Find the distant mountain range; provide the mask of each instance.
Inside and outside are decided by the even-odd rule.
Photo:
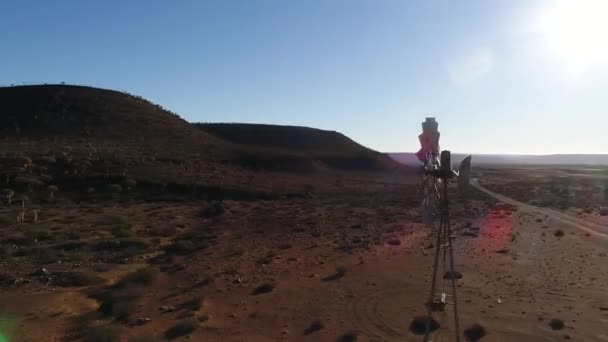
[[[563,154],[541,155],[520,155],[498,154],[472,154],[472,161],[473,165],[608,165],[608,154]],[[406,153],[386,153],[393,159],[403,164],[410,165],[421,165],[414,153]],[[455,167],[469,154],[452,154],[452,160]]]

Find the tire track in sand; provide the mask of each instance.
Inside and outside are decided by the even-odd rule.
[[[594,222],[592,222],[548,208],[543,208],[524,203],[501,194],[496,193],[487,189],[480,185],[476,179],[472,179],[471,182],[472,186],[494,198],[502,202],[513,205],[524,211],[542,214],[559,221],[573,226],[590,234],[603,238],[608,238],[608,227],[602,225]]]

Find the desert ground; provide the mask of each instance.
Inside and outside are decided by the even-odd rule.
[[[430,288],[435,230],[422,224],[421,177],[417,167],[401,165],[384,154],[366,148],[338,132],[295,126],[191,123],[141,97],[111,90],[65,85],[0,87],[0,256],[0,341],[122,341],[422,341],[413,320],[425,314]],[[471,188],[463,194],[454,183],[450,188],[452,226],[455,232],[456,271],[463,275],[457,284],[462,339],[490,341],[608,341],[608,323],[608,167],[562,166],[476,166],[474,156]],[[450,306],[434,315],[439,326],[432,341],[455,341]],[[440,273],[440,288],[447,286]]]
[[[413,317],[424,315],[432,262],[432,233],[421,224],[418,185],[413,177],[360,175],[342,177],[339,190],[313,192],[304,197],[261,200],[175,200],[144,201],[127,192],[111,198],[74,202],[64,197],[40,206],[37,223],[28,215],[24,223],[14,223],[15,204],[0,211],[3,222],[2,292],[0,298],[2,332],[6,341],[155,341],[172,340],[211,341],[421,341],[422,337],[409,331]],[[608,307],[608,230],[598,202],[571,201],[566,209],[540,195],[542,189],[560,186],[587,191],[585,197],[603,196],[603,185],[605,171],[535,168],[476,169],[472,189],[465,196],[452,189],[452,219],[459,238],[455,241],[457,270],[464,276],[457,282],[462,329],[477,323],[486,329],[485,341],[608,341]],[[436,316],[441,326],[433,340],[454,341],[450,311]]]

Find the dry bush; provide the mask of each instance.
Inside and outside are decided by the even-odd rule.
[[[352,331],[350,332],[349,332],[340,336],[337,341],[340,342],[355,342],[357,339],[358,334],[356,332]]]
[[[140,297],[142,293],[141,288],[134,286],[127,286],[129,287],[116,288],[112,288],[96,296],[96,299],[100,302],[99,311],[105,316],[110,316],[119,319],[126,319],[137,310],[137,301]]]
[[[165,332],[165,337],[171,340],[182,336],[187,335],[195,331],[199,327],[197,319],[187,319],[182,321],[181,321],[176,324]]]
[[[99,276],[90,273],[77,271],[72,271],[70,272],[57,272],[52,274],[52,284],[57,286],[64,287],[76,287],[87,286],[97,284],[103,280]]]
[[[156,338],[152,335],[137,335],[133,336],[130,336],[128,340],[128,342],[159,342],[160,340]]]
[[[323,323],[319,320],[314,320],[316,321],[311,322],[309,326],[305,329],[304,334],[307,335],[311,334],[317,331],[324,329],[324,327]]]
[[[559,319],[551,319],[549,323],[549,327],[550,326],[552,330],[560,330],[564,328],[565,326],[563,320]]]
[[[120,329],[118,326],[110,325],[102,326],[88,328],[84,340],[86,342],[113,342],[117,340],[120,333]]]
[[[202,307],[203,303],[203,298],[201,297],[197,297],[180,304],[180,308],[184,310],[194,311],[198,310]]]
[[[427,323],[429,323],[429,328],[430,332],[437,330],[440,326],[436,320],[431,317],[427,316],[418,316],[413,319],[410,325],[409,329],[413,334],[418,335],[424,335],[426,331],[427,327]]]
[[[2,272],[1,274],[0,272],[0,287],[2,287],[12,285],[15,283],[15,278],[11,275],[7,273]]]
[[[463,334],[467,342],[476,342],[483,338],[487,333],[484,327],[478,324],[473,324],[473,325],[469,327],[464,330]]]
[[[158,276],[159,272],[158,268],[150,266],[139,269],[139,270],[128,274],[122,279],[117,283],[117,287],[127,287],[130,285],[136,285],[147,286],[152,284]]]
[[[340,266],[336,267],[334,274],[328,276],[322,279],[325,281],[330,281],[337,280],[345,276],[347,271],[347,270],[345,266]]]
[[[268,293],[273,291],[274,289],[274,285],[269,283],[265,283],[257,287],[253,290],[251,294],[254,295],[256,295]]]

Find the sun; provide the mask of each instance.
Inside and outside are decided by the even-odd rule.
[[[587,71],[591,66],[608,64],[608,0],[556,0],[551,6],[541,11],[535,23],[538,31],[542,36],[542,44],[553,56],[563,63],[569,72],[576,74],[581,74]]]

